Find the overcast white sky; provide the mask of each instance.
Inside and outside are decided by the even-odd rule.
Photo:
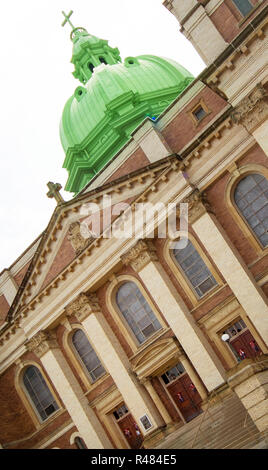
[[[70,63],[72,48],[72,44],[69,38],[70,26],[60,27],[63,20],[62,9],[67,13],[73,8],[72,20],[75,26],[82,26],[94,35],[109,40],[111,46],[119,48],[122,58],[144,54],[152,54],[172,58],[180,63],[196,76],[203,70],[204,64],[191,45],[179,31],[180,27],[178,22],[162,4],[162,0],[52,0],[44,2],[33,0],[10,0],[1,3],[0,81],[1,88],[0,135],[1,140],[0,223],[0,272],[11,265],[16,259],[46,227],[55,207],[55,201],[46,197],[48,181],[60,182],[64,188],[67,178],[67,172],[62,167],[64,156],[59,137],[59,123],[64,105],[79,83],[72,75],[73,67]],[[71,194],[62,191],[63,197],[67,200],[71,198]]]

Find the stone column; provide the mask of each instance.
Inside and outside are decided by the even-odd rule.
[[[232,114],[232,118],[235,123],[243,125],[249,133],[253,135],[255,139],[262,149],[268,156],[268,93],[261,84],[258,84],[249,95],[240,102],[235,108]]]
[[[138,381],[132,370],[127,356],[109,325],[103,315],[96,296],[82,293],[66,309],[67,314],[77,315],[76,316],[82,324],[88,336],[90,342],[105,368],[110,374],[122,396],[129,410],[135,419],[142,432],[147,435],[152,431],[156,431],[163,423],[162,419],[156,408],[144,388]],[[139,419],[145,415],[148,416],[153,426],[146,431],[143,428]]]
[[[201,381],[190,362],[187,357],[183,354],[184,355],[181,355],[179,359],[185,370],[188,375],[195,386],[197,390],[203,401],[207,399],[208,395],[208,394],[204,386]]]
[[[133,269],[137,271],[147,289],[188,356],[208,390],[211,391],[225,382],[225,372],[222,365],[200,329],[196,324],[187,307],[181,298],[168,276],[159,262],[152,242],[147,242],[140,240],[127,254],[122,257],[123,264],[131,264]]]
[[[268,309],[267,300],[264,294],[238,252],[229,239],[214,215],[210,212],[210,209],[204,200],[204,196],[196,190],[187,200],[189,204],[189,220],[194,230],[214,262],[224,277],[237,299],[256,328],[264,341],[268,345]]]
[[[247,359],[243,361],[229,372],[228,384],[235,392],[238,396],[257,427],[262,432],[268,431],[268,355],[264,355],[255,360]]]
[[[166,425],[170,425],[174,423],[158,394],[154,388],[149,377],[143,379],[141,383],[144,385],[148,393],[152,399],[160,413]]]
[[[72,372],[58,345],[54,336],[43,331],[41,331],[32,338],[27,345],[28,349],[36,354],[41,360],[43,366],[46,371],[66,408],[74,424],[77,428],[81,436],[89,449],[112,449],[113,447],[93,410],[91,409],[87,400],[78,382]]]

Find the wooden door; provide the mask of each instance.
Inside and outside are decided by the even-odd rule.
[[[184,374],[175,381],[170,383],[167,387],[173,399],[180,410],[184,418],[187,422],[195,417],[200,414],[201,410],[201,404],[202,400],[195,386],[192,382],[188,374]]]
[[[129,413],[119,420],[117,422],[121,430],[121,431],[127,440],[132,450],[133,449],[138,449],[141,447],[143,440],[142,434],[139,428],[131,414]]]
[[[240,358],[242,360],[246,358],[254,358],[259,355],[263,353],[262,352],[259,346],[249,330],[246,330],[245,332],[236,337],[233,337],[230,342],[232,346],[235,350]]]

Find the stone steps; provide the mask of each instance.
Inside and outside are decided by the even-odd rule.
[[[209,406],[208,412],[204,412],[199,416],[173,433],[164,440],[157,448],[168,449],[192,449],[233,449],[252,448],[259,445],[264,439],[245,409],[241,402],[234,393],[225,397],[223,401]]]

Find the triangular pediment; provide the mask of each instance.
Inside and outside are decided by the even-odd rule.
[[[61,204],[57,206],[45,231],[33,260],[31,269],[28,273],[22,288],[16,297],[8,316],[8,320],[15,318],[18,312],[26,308],[37,296],[48,295],[52,286],[57,287],[59,281],[64,280],[67,272],[73,272],[73,263],[77,262],[82,253],[90,254],[90,248],[92,244],[98,246],[98,236],[94,237],[89,233],[91,229],[96,230],[92,220],[96,217],[91,215],[91,221],[88,225],[88,209],[93,203],[98,209],[98,216],[100,220],[100,234],[111,227],[124,211],[143,196],[146,201],[146,193],[150,187],[154,187],[154,183],[165,170],[167,163],[137,171],[130,175],[124,176],[103,186],[76,197],[72,200]],[[107,217],[107,211],[111,211],[109,203],[112,208],[111,218]],[[85,221],[90,230],[85,235]],[[108,205],[107,198],[111,198]],[[80,230],[82,225],[84,229]]]

